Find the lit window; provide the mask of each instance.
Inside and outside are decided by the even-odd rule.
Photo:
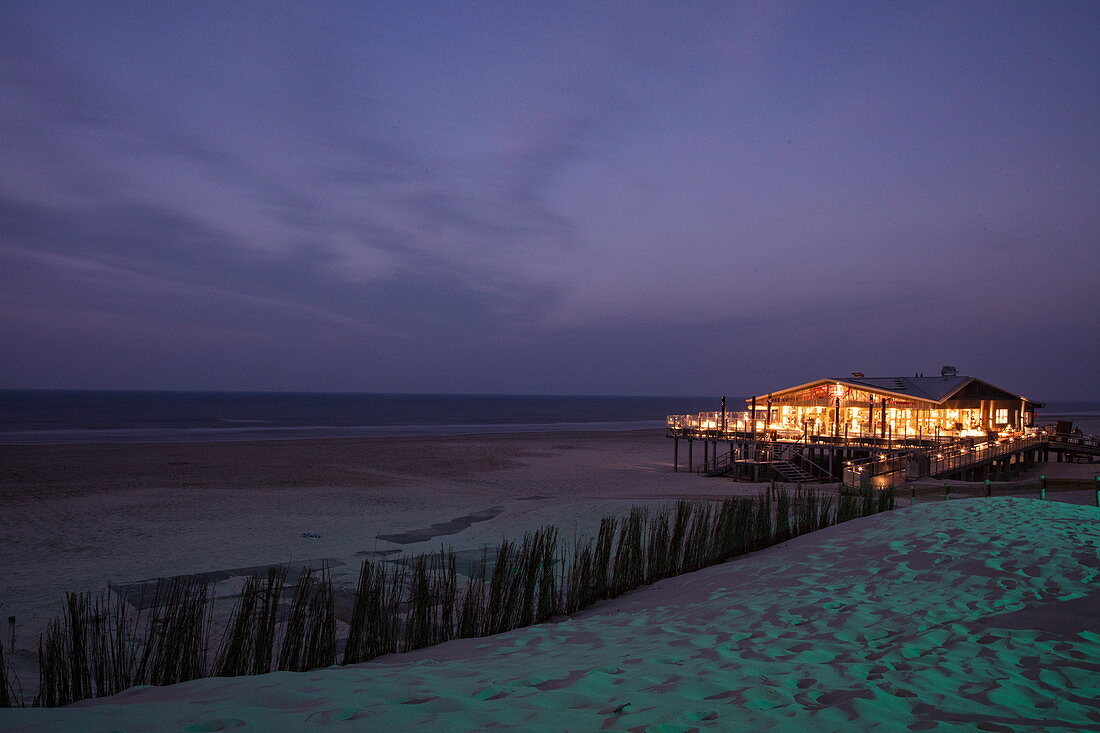
[[[1008,424],[1008,409],[997,409],[996,412],[995,423],[1000,424]]]

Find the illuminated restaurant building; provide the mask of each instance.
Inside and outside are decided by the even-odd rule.
[[[746,411],[705,413],[694,416],[670,416],[669,427],[677,427],[676,421],[691,423],[682,426],[722,432],[771,433],[776,439],[803,440],[815,437],[849,442],[858,438],[920,441],[946,438],[987,436],[991,433],[1017,433],[1034,424],[1036,408],[1043,405],[974,377],[956,375],[954,368],[945,367],[939,376],[927,377],[919,374],[911,377],[866,377],[858,373],[850,377],[821,379],[746,399]]]
[[[990,433],[1021,432],[1034,423],[1035,409],[1042,405],[973,377],[959,376],[946,369],[944,374],[934,376],[868,378],[860,376],[823,379],[750,398],[748,411],[739,417],[741,430],[772,430],[787,434],[827,436],[835,437],[920,438],[985,436]],[[749,425],[753,412],[756,418],[756,426]]]
[[[791,481],[831,479],[869,463],[867,473],[888,469],[899,476],[954,471],[976,461],[995,459],[1017,471],[1025,460],[1035,460],[1036,410],[1044,405],[977,378],[959,375],[953,367],[944,367],[937,376],[867,377],[856,371],[851,376],[825,378],[747,398],[744,411],[727,411],[724,398],[721,411],[667,416],[667,436],[674,439],[673,470],[680,470],[680,440],[686,441],[688,469],[752,479],[773,475]],[[694,459],[694,443],[701,443],[703,462],[697,465]],[[939,462],[954,461],[942,470]],[[966,453],[966,462],[953,456]],[[1005,451],[1021,454],[1005,458]]]

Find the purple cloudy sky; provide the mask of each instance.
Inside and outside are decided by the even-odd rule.
[[[748,394],[855,369],[878,376],[937,371],[945,363],[1038,399],[1100,399],[1100,287],[1100,2],[635,3],[415,2],[291,3],[5,2],[0,9],[0,387],[638,394]]]

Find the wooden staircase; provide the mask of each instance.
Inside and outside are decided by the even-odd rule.
[[[789,461],[785,460],[772,464],[777,473],[786,481],[790,483],[810,483],[818,481],[818,479],[793,463]]]
[[[795,461],[810,463],[795,450],[795,444],[774,442],[768,444],[768,449],[774,462],[772,466],[779,475],[786,481],[792,483],[810,483],[822,480],[809,471],[807,466],[801,465]]]

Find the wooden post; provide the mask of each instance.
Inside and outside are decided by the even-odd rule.
[[[874,428],[874,393],[869,394],[868,432],[870,438],[873,438],[875,433]]]
[[[693,454],[693,441],[689,436],[688,441],[688,468],[689,472],[694,472]]]
[[[750,413],[750,426],[749,424],[750,439],[755,440],[756,425],[756,398],[755,396],[751,398]]]
[[[756,398],[754,395],[751,400],[750,415],[750,438],[752,447],[751,450],[751,454],[747,457],[755,461],[756,457]],[[756,479],[754,471],[754,481]]]
[[[678,457],[678,444],[679,438],[674,438],[674,472],[678,472],[679,468]]]

